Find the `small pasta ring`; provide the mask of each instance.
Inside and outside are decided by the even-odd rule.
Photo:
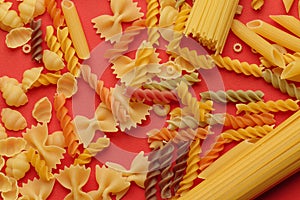
[[[31,51],[31,46],[28,44],[26,44],[22,46],[22,51],[26,54],[30,53]]]
[[[242,51],[242,45],[239,43],[235,43],[233,47],[234,52],[239,53]]]

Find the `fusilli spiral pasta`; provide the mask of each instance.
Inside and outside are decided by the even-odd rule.
[[[17,180],[18,180],[24,177],[26,173],[30,168],[30,165],[27,159],[26,152],[24,151],[11,158],[8,159],[6,163],[6,166],[5,171],[8,176],[12,177]]]
[[[292,97],[296,97],[296,99],[300,100],[300,89],[293,84],[294,83],[289,83],[285,80],[281,79],[280,76],[272,72],[271,70],[267,69],[262,74],[262,76],[266,82],[272,84],[273,87],[279,89],[281,92],[286,93],[290,96]]]
[[[80,67],[77,55],[76,56],[76,52],[73,46],[72,47],[72,42],[70,38],[68,36],[69,34],[68,27],[64,27],[66,28],[58,28],[57,31],[57,37],[60,44],[61,45],[61,49],[64,54],[64,58],[67,63],[67,69],[76,77],[78,77],[80,72]]]
[[[30,27],[33,31],[31,37],[31,51],[32,59],[38,62],[40,62],[42,58],[42,43],[43,41],[42,36],[42,32],[41,28],[42,20],[40,19],[36,21],[31,21],[30,23]]]
[[[199,120],[195,119],[195,117],[189,115],[185,116],[179,116],[172,118],[168,120],[167,119],[168,127],[170,130],[179,129],[190,128],[194,129],[200,126],[201,127],[203,127],[207,125],[207,123],[205,122],[199,122]]]
[[[158,22],[159,6],[158,0],[147,0],[147,6],[146,21],[146,25],[148,29],[148,40],[152,46],[153,45],[155,44],[158,45],[158,40],[160,36],[158,32],[157,25]]]
[[[173,93],[175,92],[167,91],[160,91],[155,89],[153,90],[147,89],[143,89],[139,88],[134,90],[135,91],[130,91],[131,89],[129,88],[127,92],[130,94],[132,99],[138,101],[148,101],[156,103],[169,103],[173,101],[178,101],[177,96]]]
[[[51,171],[46,164],[45,160],[41,159],[41,158],[38,152],[31,147],[30,147],[26,154],[28,160],[35,169],[35,170],[41,179],[47,181],[52,180],[50,179],[54,178],[54,177]]]
[[[45,74],[40,74],[39,78],[32,84],[31,88],[43,86],[47,86],[51,84],[57,84],[58,79],[62,76],[61,75],[60,73],[47,73]]]
[[[88,147],[85,149],[84,149],[83,153],[79,154],[78,158],[75,159],[74,164],[75,165],[80,164],[78,165],[82,165],[90,163],[92,158],[93,157],[98,153],[109,146],[110,142],[109,138],[98,138],[96,142],[92,143],[90,143]]]
[[[68,147],[68,154],[72,156],[75,156],[76,153],[78,153],[78,145],[79,147],[78,139],[74,131],[74,126],[71,122],[71,118],[68,114],[68,110],[65,106],[66,99],[65,98],[63,94],[57,94],[54,98],[54,105],[53,105],[56,112],[56,115],[58,119],[60,122],[61,128],[62,128],[65,139],[65,141]]]
[[[60,49],[61,46],[60,43],[59,43],[57,38],[54,34],[54,30],[53,25],[52,27],[51,25],[46,27],[46,31],[45,40],[49,49],[54,52],[61,58],[63,57],[63,53]]]
[[[263,92],[259,90],[255,91],[249,90],[245,91],[243,90],[239,90],[233,91],[235,90],[230,90],[224,91],[220,90],[216,92],[209,91],[200,93],[201,99],[204,100],[213,99],[211,100],[217,101],[222,103],[233,102],[244,102],[242,103],[249,102],[254,102],[262,100],[264,94]]]
[[[27,124],[26,120],[21,113],[15,110],[13,110],[9,108],[3,108],[1,112],[1,118],[4,125],[6,129],[15,131],[22,130],[26,128]]]
[[[260,77],[262,76],[262,72],[264,68],[257,66],[259,65],[254,64],[250,64],[246,62],[240,62],[240,61],[236,59],[232,60],[231,58],[227,57],[223,57],[220,55],[212,55],[213,60],[214,60],[218,67],[223,68],[227,69],[225,70],[233,71],[239,74],[242,73],[245,75],[249,76],[252,75],[256,77]]]
[[[65,23],[64,16],[62,14],[61,9],[57,7],[57,3],[56,0],[45,0],[45,5],[47,9],[47,11],[50,15],[53,21],[53,26],[57,29],[59,27],[64,25]]]
[[[163,199],[167,198],[171,198],[172,194],[171,189],[171,181],[173,177],[174,174],[172,170],[171,169],[172,165],[173,157],[174,146],[172,142],[170,142],[164,146],[161,150],[161,156],[159,160],[160,163],[161,179],[158,184],[161,190],[161,196]]]
[[[191,143],[187,161],[187,166],[185,175],[184,175],[182,180],[179,184],[179,188],[176,193],[177,197],[179,195],[181,196],[185,194],[193,185],[194,184],[194,180],[198,177],[198,173],[197,173],[199,166],[201,149],[200,143],[200,139],[196,139]]]
[[[228,130],[227,130],[221,134],[221,137],[225,138],[223,139],[228,139],[236,141],[242,141],[240,140],[250,139],[261,138],[263,137],[271,131],[273,130],[273,126],[265,125],[263,126],[259,126],[242,128],[235,130],[232,129]]]
[[[299,100],[293,101],[295,100],[288,99],[286,100],[269,101],[265,102],[260,101],[258,102],[252,102],[248,104],[237,104],[236,106],[237,110],[237,114],[241,113],[242,111],[255,113],[266,112],[293,111],[295,111],[299,109],[299,105],[297,104]]]

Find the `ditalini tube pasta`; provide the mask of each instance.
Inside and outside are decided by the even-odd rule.
[[[274,21],[288,30],[299,37],[300,37],[300,19],[299,21],[296,17],[289,15],[270,15],[270,18]]]
[[[253,49],[255,50],[268,60],[270,62],[275,65],[280,67],[284,67],[285,63],[284,62],[283,55],[268,42],[257,34],[246,27],[243,23],[238,20],[234,19],[232,24],[231,27],[232,32],[238,37],[242,40]]]
[[[246,24],[248,28],[265,38],[266,38],[280,45],[296,52],[300,52],[300,39],[296,37],[269,24],[261,20],[254,20],[252,21],[251,21]]]
[[[69,30],[72,41],[76,52],[79,58],[84,59],[86,59],[90,57],[90,53],[88,45],[79,17],[75,6],[73,2],[69,0],[63,0],[61,4],[66,23]]]
[[[298,111],[282,123],[267,135],[261,139],[253,142],[245,141],[240,144],[228,152],[199,175],[199,177],[206,179],[185,195],[178,199],[182,200],[197,199],[208,200],[212,199],[219,200],[241,199],[240,200],[252,199],[289,176],[300,170],[300,125],[300,111]]]

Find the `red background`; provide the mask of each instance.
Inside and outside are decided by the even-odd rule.
[[[15,49],[8,49],[5,44],[5,40],[6,32],[0,30],[0,46],[1,50],[0,59],[0,76],[6,75],[17,79],[21,81],[24,70],[42,65],[32,62],[30,55],[23,54],[21,48]],[[78,10],[90,49],[91,50],[101,43],[102,39],[96,33],[91,22],[91,19],[103,14],[112,14],[109,5],[109,1],[103,0],[89,0],[85,1],[79,0],[73,0]],[[265,94],[265,100],[273,100],[290,98],[288,96],[275,89],[270,85],[264,82],[262,79],[240,75],[220,69],[225,87],[225,89],[262,90]],[[235,17],[245,23],[254,19],[262,19],[278,26],[267,17],[271,14],[286,14],[281,0],[266,1],[261,11],[253,11],[250,5],[251,0],[240,0],[240,4],[243,5],[243,11],[241,15]],[[274,200],[295,200],[300,199],[300,192],[299,188],[300,182],[300,173],[299,172],[257,198],[259,199]],[[259,63],[258,55],[253,54],[249,48],[241,41],[230,32],[223,54],[224,55],[252,63]],[[24,106],[16,109],[26,117],[29,127],[36,124],[30,113],[36,101],[46,95],[53,103],[53,96],[56,90],[55,86],[49,86],[33,89],[28,92],[29,102]],[[128,151],[137,152],[143,150],[148,153],[147,140],[134,138],[124,134],[108,134],[114,144]],[[144,199],[144,190],[139,188],[133,183],[124,199]],[[99,161],[93,160],[89,167],[91,167],[91,175],[88,184],[84,187],[84,191],[88,191],[97,189],[94,173],[95,166]],[[70,192],[65,189],[56,181],[54,189],[49,199],[61,199]],[[60,129],[58,122],[53,111],[53,115],[49,127],[49,133]],[[36,18],[42,18],[43,22],[43,37],[45,34],[45,27],[51,23],[50,16],[46,13]],[[37,176],[32,167],[25,178],[19,180],[19,187],[24,182]],[[279,113],[275,115],[278,124],[281,122],[291,114],[291,112]],[[65,154],[66,158],[62,160],[62,164],[57,167],[61,169],[65,166],[69,166],[74,160]],[[233,52],[232,48],[235,42],[240,42],[243,46],[243,51],[240,53]],[[115,82],[113,75],[104,77],[107,86]],[[143,12],[146,13],[146,5],[145,1],[138,0],[138,4]],[[289,14],[297,16],[297,4],[296,0]],[[195,90],[200,92],[205,90],[207,86],[200,84],[196,86]],[[9,136],[20,136],[22,132],[14,132],[8,131]],[[0,108],[7,107],[2,97],[0,97]],[[18,2],[15,0],[11,0],[14,4],[12,9],[17,9]],[[229,105],[228,112],[234,113],[234,109],[233,105]],[[71,101],[67,101],[67,105],[71,110]],[[111,70],[107,69],[107,75],[111,74]],[[225,148],[228,150],[232,146]],[[54,169],[54,174],[58,171]],[[44,43],[44,48],[47,48]]]

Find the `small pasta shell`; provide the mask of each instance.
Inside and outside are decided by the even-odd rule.
[[[19,85],[9,84],[5,84],[5,85],[2,89],[3,94],[2,95],[5,100],[7,105],[12,106],[18,107],[23,105],[27,103],[28,102],[28,98],[27,96]]]
[[[65,65],[63,61],[55,52],[48,50],[44,50],[43,53],[43,58],[42,58],[45,68],[49,70],[57,71],[62,69],[66,66]]]
[[[27,143],[25,139],[20,137],[8,137],[8,138],[1,140],[0,141],[0,155],[4,155],[5,156],[10,157],[14,156],[18,154],[23,150],[25,149]]]
[[[27,123],[25,119],[19,111],[13,110],[9,108],[3,108],[1,112],[1,118],[4,125],[6,129],[15,131],[22,130],[27,127]]]
[[[29,69],[25,71],[24,70],[22,82],[22,87],[25,92],[37,81],[40,76],[43,69],[43,67],[37,67]]]
[[[75,77],[70,73],[69,72],[64,74],[60,77],[60,78],[57,83],[57,93],[60,94],[64,94],[66,98],[68,98],[72,96],[76,93],[78,88],[77,87],[77,81]]]
[[[0,125],[0,140],[5,139],[7,138],[7,134],[5,130],[5,129],[1,123]]]
[[[6,39],[5,41],[8,48],[16,48],[22,46],[28,42],[31,38],[32,30],[31,28],[19,27],[14,29],[13,29],[6,35]]]
[[[32,115],[38,122],[43,123],[49,123],[52,115],[52,107],[51,103],[47,97],[43,97],[38,101],[36,102],[32,111]]]
[[[0,187],[0,192],[7,192],[11,190],[12,188],[12,184],[9,179],[10,178],[1,172],[0,173],[0,184],[1,182]]]

